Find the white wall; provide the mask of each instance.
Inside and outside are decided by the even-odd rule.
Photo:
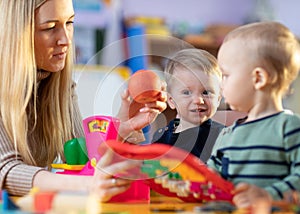
[[[252,15],[255,8],[256,1],[262,1],[268,3],[272,12],[275,20],[282,22],[286,25],[296,34],[300,37],[300,27],[299,23],[300,17],[300,11],[299,13],[300,4],[300,0],[227,0],[225,1],[219,0],[152,0],[122,0],[123,13],[125,17],[139,15],[164,17],[167,22],[185,21],[195,25],[206,25],[218,23],[233,24],[242,24]]]
[[[87,66],[89,67],[77,68],[74,74],[74,79],[77,84],[76,90],[77,92],[79,105],[83,118],[85,118],[94,115],[103,115],[116,116],[118,110],[120,106],[120,95],[122,92],[127,81],[124,79],[116,69],[105,67],[91,67]]]
[[[151,16],[157,16],[165,18],[167,22],[172,22],[185,21],[198,26],[206,25],[216,23],[241,24],[251,15],[255,7],[255,0],[227,0],[225,1],[217,0],[152,0],[111,0],[118,1],[118,10],[120,5],[125,17],[138,15]],[[119,91],[124,80],[117,74],[109,70],[106,72],[96,72],[92,71],[86,72],[76,72],[75,77],[78,82],[78,87],[79,103],[84,116],[88,116],[92,113],[101,114],[115,114],[115,109],[118,105]],[[300,0],[269,0],[274,17],[274,19],[283,23],[293,31],[296,35],[300,37],[300,11],[299,13],[300,4]],[[286,98],[284,103],[285,107],[294,111],[300,114],[300,79],[299,77],[294,85],[295,90],[293,95]],[[83,18],[82,13],[77,16],[79,22],[84,21],[84,23],[93,23],[97,20],[89,20],[89,16]],[[88,46],[90,38],[82,37],[81,45]],[[115,21],[111,23],[117,24]]]

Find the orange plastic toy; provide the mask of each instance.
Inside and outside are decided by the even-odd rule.
[[[130,78],[128,82],[128,88],[130,96],[137,102],[140,103],[146,103],[156,101],[159,96],[161,92],[161,82],[160,78],[155,72],[148,70],[140,70],[136,72],[130,77]]]

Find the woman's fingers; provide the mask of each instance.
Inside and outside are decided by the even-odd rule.
[[[113,151],[109,148],[107,148],[106,152],[104,154],[101,158],[97,163],[96,167],[97,169],[101,169],[111,164],[113,157]]]
[[[112,197],[123,192],[129,188],[132,181],[123,179],[115,178],[109,178],[107,179],[98,179],[94,184],[93,189],[92,187],[92,192],[96,194],[101,202],[105,202],[111,199],[111,197]]]
[[[152,112],[159,113],[165,110],[167,106],[167,103],[166,102],[156,101],[154,102],[145,104],[145,106],[139,110],[143,113],[148,112]]]
[[[131,185],[129,184],[133,181],[129,180],[120,178],[110,177],[111,178],[103,179],[99,179],[97,183],[96,183],[98,187],[106,189],[111,188],[115,188],[125,186]]]
[[[121,95],[121,106],[119,110],[118,115],[117,117],[122,121],[128,120],[129,115],[130,101],[131,103],[128,90],[124,90],[122,94]]]
[[[130,187],[130,184],[125,185],[116,187],[113,187],[108,189],[107,188],[104,192],[103,189],[100,189],[98,196],[99,201],[101,202],[105,202],[109,201],[112,197],[125,191]]]
[[[113,163],[114,156],[114,152],[109,148],[98,162],[95,168],[95,172],[93,177],[93,181],[90,186],[90,191],[96,194],[100,201],[104,202],[108,201],[112,197],[123,192],[128,189],[132,181],[132,180],[126,178],[127,169],[128,170],[141,165],[143,161],[130,160],[126,160],[119,162]]]
[[[114,151],[112,149],[108,148],[104,155],[102,157],[98,162],[96,166],[96,172],[100,178],[110,178],[116,174],[121,175],[122,173],[126,175],[126,171],[133,168],[141,165],[143,161],[137,160],[124,159],[118,162],[113,162]]]
[[[165,92],[167,89],[167,85],[166,81],[161,81],[161,91]]]
[[[123,173],[125,177],[125,175],[127,170],[140,166],[142,163],[142,161],[130,160],[126,160],[121,162],[115,163],[114,163],[106,167],[102,168],[97,168],[97,170],[100,170],[103,175],[103,177],[110,177],[116,175],[118,175],[119,178]]]

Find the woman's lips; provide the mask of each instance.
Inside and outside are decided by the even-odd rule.
[[[60,52],[62,53],[53,54],[53,57],[60,59],[60,60],[65,59],[66,55],[66,52]]]

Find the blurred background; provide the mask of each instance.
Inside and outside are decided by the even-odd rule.
[[[100,0],[73,0],[76,16],[75,21],[76,69],[75,76],[78,86],[79,103],[84,118],[93,114],[115,115],[119,105],[119,93],[126,84],[128,77],[134,72],[140,69],[151,69],[159,73],[163,71],[165,60],[177,50],[188,47],[202,48],[216,56],[220,45],[225,35],[237,26],[256,21],[272,20],[281,22],[285,25],[300,38],[300,15],[299,11],[300,5],[300,0],[229,0],[223,1],[217,0]],[[294,84],[294,92],[284,99],[284,107],[300,114],[300,82],[299,77]],[[222,103],[220,109],[227,109],[226,103]]]

